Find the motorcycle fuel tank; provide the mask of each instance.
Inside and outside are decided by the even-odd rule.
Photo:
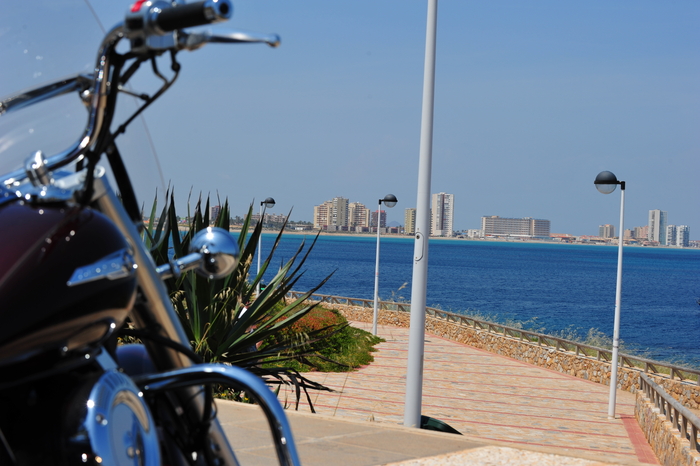
[[[97,279],[68,284],[76,270],[98,262],[106,257],[123,250],[128,250],[128,244],[113,223],[102,214],[92,209],[62,204],[52,205],[38,205],[17,201],[0,206],[0,322],[0,364],[22,357],[25,353],[58,347],[68,350],[94,342],[106,334],[110,323],[121,326],[134,302],[136,290],[136,280],[133,274],[114,279]]]

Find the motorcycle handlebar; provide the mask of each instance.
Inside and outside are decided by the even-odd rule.
[[[157,27],[164,32],[168,32],[180,29],[204,25],[229,19],[232,15],[233,7],[229,0],[206,0],[195,3],[182,4],[169,8],[158,11],[153,19]]]

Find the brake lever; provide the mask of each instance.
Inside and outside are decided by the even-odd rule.
[[[251,33],[239,31],[220,32],[216,32],[210,29],[202,31],[192,32],[181,31],[178,35],[178,45],[180,49],[191,50],[197,49],[208,43],[265,43],[273,48],[279,46],[281,42],[279,35],[275,34],[269,34]]]

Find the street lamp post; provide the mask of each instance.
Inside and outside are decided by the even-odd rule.
[[[264,207],[265,209],[275,207],[275,199],[269,197],[260,202],[260,216],[259,220],[261,223],[261,232],[259,237],[257,255],[258,253],[257,268],[257,274],[260,275],[262,248],[261,250],[262,238],[262,228]],[[256,297],[260,295],[260,281],[257,282],[256,289]],[[262,280],[262,277],[259,278]]]
[[[379,199],[378,203],[377,218],[377,235],[376,258],[375,274],[374,293],[374,306],[373,319],[372,334],[376,336],[377,332],[378,306],[378,295],[379,273],[380,243],[380,224],[381,204],[383,203],[387,208],[391,208],[395,206],[397,202],[397,198],[392,194],[387,194],[383,199]]]
[[[613,342],[611,376],[608,413],[608,419],[615,419],[616,390],[617,388],[618,366],[619,334],[620,320],[622,273],[623,246],[624,222],[625,181],[619,181],[613,173],[608,171],[603,171],[597,175],[594,183],[599,192],[606,194],[611,194],[619,184],[621,188],[621,198],[620,217],[618,237],[618,256],[616,286],[615,308]]]
[[[422,389],[423,375],[428,259],[428,240],[430,233],[430,197],[432,162],[433,127],[437,18],[437,0],[428,0],[426,33],[422,109],[419,158],[414,250],[412,277],[409,340],[403,426],[420,428],[421,424]]]

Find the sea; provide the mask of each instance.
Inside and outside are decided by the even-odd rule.
[[[429,241],[427,305],[447,311],[480,317],[487,320],[582,341],[612,341],[614,318],[618,248],[614,246],[434,239]],[[656,360],[700,369],[700,249],[624,247],[620,329],[621,351]],[[322,235],[318,239],[302,268],[303,274],[295,286],[295,291],[307,291],[330,275],[330,280],[316,293],[373,300],[377,237]],[[382,236],[380,247],[379,298],[410,303],[414,241],[412,237]],[[273,256],[269,274],[291,258],[303,243],[305,253],[316,235],[285,234]],[[263,259],[269,254],[276,235],[264,234],[262,240]]]

